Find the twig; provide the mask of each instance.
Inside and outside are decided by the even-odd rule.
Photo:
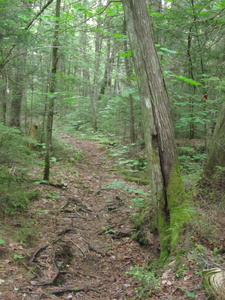
[[[81,248],[77,245],[71,240],[68,240],[77,247],[81,252],[86,259],[86,255]]]
[[[35,272],[29,267],[21,260],[18,261],[25,267],[25,268],[31,272],[36,276],[39,277],[37,273]]]
[[[75,209],[75,213],[80,217],[86,220],[88,218],[83,217],[82,215],[77,212],[76,207]]]
[[[105,254],[104,253],[97,249],[86,240],[84,238],[85,243],[89,246],[88,247],[89,250],[101,255]]]
[[[67,228],[58,233],[57,232],[57,236],[60,236],[70,232],[74,232],[77,233],[76,227],[73,228],[72,226],[71,228]]]
[[[39,253],[40,252],[43,250],[44,250],[51,244],[47,244],[47,245],[41,247],[37,249],[33,255],[30,260],[30,262],[34,262],[34,261],[36,257]]]

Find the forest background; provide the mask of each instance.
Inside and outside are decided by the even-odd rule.
[[[124,17],[123,6],[120,1],[94,1],[88,0],[72,1],[61,1],[60,14],[57,16],[54,1],[14,0],[10,1],[2,0],[0,4],[1,13],[0,20],[1,27],[0,42],[0,89],[1,93],[0,108],[1,115],[0,134],[1,147],[0,168],[2,207],[2,213],[13,213],[27,207],[29,195],[20,186],[21,176],[28,172],[27,165],[37,162],[37,150],[45,156],[44,179],[49,180],[49,165],[57,160],[56,155],[51,153],[52,147],[52,137],[59,129],[69,133],[77,131],[80,137],[97,137],[107,144],[121,146],[116,155],[124,155],[124,145],[130,149],[133,156],[119,161],[119,166],[133,169],[146,167],[145,155],[139,158],[138,154],[144,146],[144,127],[139,94]],[[220,211],[224,201],[223,191],[224,187],[224,120],[224,69],[225,65],[224,46],[225,1],[199,1],[195,0],[179,1],[173,0],[161,1],[151,0],[146,1],[154,34],[155,45],[164,77],[169,98],[178,149],[180,165],[186,191],[198,202],[204,197],[204,204],[218,206]],[[215,132],[216,122],[220,128],[214,137],[222,152],[219,162],[215,158],[219,152],[210,143]],[[131,171],[130,179],[136,180]],[[203,192],[207,188],[207,198]]]

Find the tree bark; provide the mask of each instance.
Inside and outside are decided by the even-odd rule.
[[[50,82],[49,93],[48,109],[47,113],[46,128],[46,135],[45,144],[46,148],[45,161],[44,176],[44,180],[49,180],[50,170],[50,157],[52,145],[52,130],[53,126],[54,108],[55,93],[56,87],[56,74],[57,70],[58,54],[58,48],[59,44],[58,40],[59,30],[59,23],[58,19],[60,16],[60,8],[61,0],[57,0],[56,3],[55,17],[56,17],[53,41],[52,48],[52,65]]]
[[[129,104],[129,108],[130,126],[130,139],[131,143],[135,143],[136,142],[135,127],[135,121],[133,104],[133,98],[132,94],[129,94],[129,100],[128,98]],[[132,85],[130,79],[131,81],[132,73],[132,68],[130,59],[132,59],[129,57],[125,57],[125,64],[127,79],[127,83],[130,88]],[[127,52],[128,50],[127,40],[125,40],[124,43],[124,51]],[[126,23],[124,23],[124,35],[126,35]]]
[[[95,58],[94,71],[93,90],[93,95],[91,95],[91,99],[92,119],[92,124],[94,131],[97,131],[98,129],[97,118],[97,104],[98,96],[99,84],[98,79],[99,75],[100,63],[100,53],[102,42],[100,34],[101,33],[97,30],[96,32],[95,41]],[[97,29],[100,27],[101,21],[99,18],[97,21]]]
[[[129,39],[133,56],[135,69],[138,81],[139,92],[142,106],[146,152],[150,171],[151,199],[157,211],[158,223],[158,229],[160,237],[161,251],[161,258],[167,257],[175,248],[179,240],[179,234],[186,219],[184,207],[186,207],[187,203],[181,178],[175,146],[175,140],[170,113],[168,97],[157,53],[154,44],[152,31],[146,4],[146,0],[122,0],[123,4]]]
[[[208,144],[208,154],[205,166],[204,176],[205,175],[207,179],[211,179],[216,170],[217,167],[221,167],[224,168],[225,166],[225,102],[224,102],[220,111],[220,112],[216,125],[213,135],[210,140]]]
[[[10,126],[12,127],[16,127],[20,129],[21,125],[21,116],[22,104],[25,93],[25,77],[24,79],[25,73],[25,66],[26,56],[23,57],[21,66],[16,68],[15,72],[15,76],[13,84],[12,93],[11,109],[10,114]]]

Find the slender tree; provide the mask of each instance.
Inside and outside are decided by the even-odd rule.
[[[181,178],[175,146],[175,140],[169,106],[169,102],[165,85],[156,50],[154,44],[152,31],[145,0],[122,0],[123,4],[128,34],[133,55],[135,70],[137,76],[143,114],[144,131],[147,155],[150,172],[151,195],[151,199],[157,211],[158,221],[158,228],[160,236],[161,250],[161,258],[167,257],[175,248],[179,240],[181,230],[184,223],[187,219],[185,216],[185,208],[187,205],[187,200]]]
[[[58,42],[59,32],[59,28],[60,8],[61,0],[57,0],[56,2],[55,17],[55,24],[53,41],[52,48],[52,65],[50,82],[49,91],[49,96],[47,113],[46,128],[46,137],[45,141],[46,149],[45,161],[44,176],[44,180],[49,180],[50,170],[50,158],[52,143],[52,130],[53,126],[54,108],[55,93],[56,87],[56,74],[57,70],[58,54],[59,40]]]
[[[220,111],[216,125],[213,135],[208,144],[208,156],[206,161],[204,174],[207,179],[210,181],[216,170],[216,167],[223,168],[225,167],[225,102],[224,102]],[[225,178],[225,174],[223,171],[223,181]]]

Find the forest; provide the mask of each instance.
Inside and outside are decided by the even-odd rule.
[[[27,0],[0,0],[0,208],[0,299],[23,299],[27,300],[52,299],[94,299],[98,300],[171,299],[225,300],[225,192],[225,55],[224,51],[225,33],[225,0]]]

